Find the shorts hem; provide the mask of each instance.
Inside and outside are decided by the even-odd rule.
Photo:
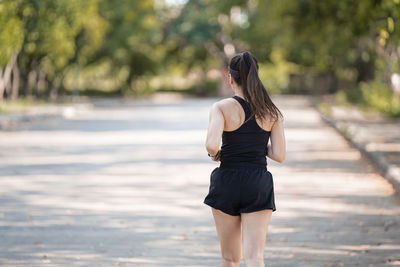
[[[213,203],[206,202],[204,201],[203,203],[213,208],[221,211],[229,215],[234,216],[240,216],[240,213],[236,213],[229,211],[226,210],[226,209],[219,207]]]
[[[276,208],[274,207],[265,207],[261,208],[248,210],[240,211],[240,213],[248,213],[255,212],[268,209],[272,210],[272,212],[276,211]]]

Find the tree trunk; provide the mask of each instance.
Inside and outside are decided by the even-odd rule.
[[[374,79],[375,67],[375,63],[373,59],[371,59],[367,62],[365,62],[360,58],[359,57],[356,64],[357,72],[357,80],[356,78],[357,83],[359,83],[365,81],[373,80]]]
[[[29,97],[33,95],[33,90],[36,85],[37,75],[37,71],[36,71],[38,63],[39,62],[35,59],[33,59],[30,65],[30,70],[27,70],[27,82],[26,93]]]
[[[56,86],[55,86],[53,81],[52,81],[46,77],[46,79],[48,86],[48,99],[52,101],[56,100],[57,98],[57,93]]]
[[[11,76],[12,78],[12,73],[11,71],[10,78],[9,77],[8,82],[5,86],[5,97],[8,99],[10,99],[11,91],[12,87],[12,83],[11,80],[12,82]]]
[[[202,67],[202,70],[200,74],[200,78],[201,76],[199,83],[197,84],[195,92],[197,96],[205,96],[207,92],[207,78],[205,72],[205,71]]]
[[[62,74],[59,79],[57,83],[57,96],[61,95],[59,96],[63,97],[65,95],[66,91],[63,84],[65,79],[65,75],[63,74]]]
[[[3,70],[4,72],[3,68],[0,68],[0,85],[1,87],[4,82],[3,79]],[[0,99],[1,101],[2,97],[3,94],[0,95]]]
[[[24,96],[24,97],[28,97],[29,93],[29,74],[28,70],[24,67],[21,69],[22,83],[22,92]]]
[[[385,48],[381,47],[380,45],[376,43],[375,46],[377,53],[382,59],[384,63],[384,77],[385,81],[389,87],[393,90],[392,77],[393,73],[393,64],[392,59],[391,57],[396,55],[395,52],[397,48],[390,45],[389,45]]]
[[[0,78],[0,100],[4,99],[3,98],[4,92],[7,86],[10,81],[11,76],[11,72],[14,65],[17,57],[17,53],[14,52],[9,62],[4,70],[4,73],[0,73],[0,77],[2,75]]]
[[[40,97],[42,95],[45,88],[46,82],[45,84],[46,73],[44,69],[45,68],[41,68],[38,74],[36,87],[37,97]]]
[[[18,97],[19,91],[20,77],[20,73],[17,62],[16,64],[15,62],[13,69],[13,78],[11,94],[10,98],[13,100],[17,99]]]
[[[37,71],[35,70],[30,70],[28,76],[28,95],[32,97],[33,97],[33,95],[37,93],[36,90],[37,76]]]

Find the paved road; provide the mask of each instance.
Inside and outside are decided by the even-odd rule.
[[[96,100],[94,110],[76,113],[68,112],[64,118],[56,118],[24,125],[18,129],[0,132],[0,265],[10,266],[219,266],[219,245],[209,207],[202,203],[208,189],[209,174],[218,164],[209,160],[204,149],[204,144],[209,108],[215,99],[186,99],[176,102],[113,100]],[[265,252],[267,266],[385,266],[400,265],[400,201],[393,196],[393,189],[372,167],[331,128],[324,124],[305,97],[288,97],[275,99],[284,112],[288,151],[287,161],[283,165],[270,162],[269,169],[273,173],[277,210],[271,219]]]

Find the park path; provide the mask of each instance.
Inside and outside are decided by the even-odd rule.
[[[209,108],[216,99],[199,99],[165,100],[157,98],[153,100],[95,100],[93,110],[66,113],[64,117],[59,117],[22,125],[18,128],[0,132],[0,266],[219,266],[219,245],[210,209],[202,202],[208,190],[210,172],[218,165],[208,159],[204,146]],[[276,103],[284,111],[288,153],[287,160],[282,164],[269,163],[269,170],[273,173],[277,211],[273,213],[266,244],[265,255],[267,266],[385,266],[400,265],[400,202],[393,194],[393,189],[338,133],[324,123],[305,97],[297,96],[276,97]]]

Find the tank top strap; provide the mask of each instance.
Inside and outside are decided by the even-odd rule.
[[[245,113],[245,121],[250,117],[251,111],[249,106],[247,102],[242,98],[238,96],[235,95],[231,97],[235,99],[239,102],[243,109]]]

